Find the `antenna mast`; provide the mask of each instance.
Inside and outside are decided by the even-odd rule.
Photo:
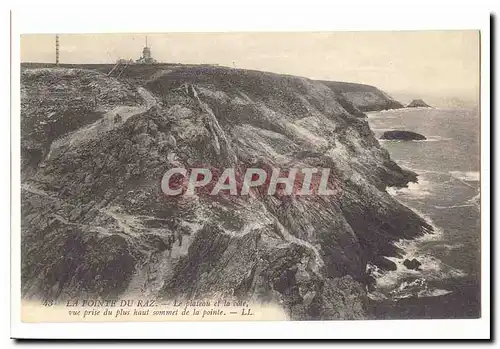
[[[56,34],[55,42],[56,48],[56,66],[59,66],[59,36],[60,35]]]

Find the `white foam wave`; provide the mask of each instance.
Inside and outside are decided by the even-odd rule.
[[[428,254],[420,254],[417,249],[412,249],[405,254],[402,258],[385,257],[395,263],[397,267],[396,270],[383,273],[379,276],[374,276],[376,283],[376,288],[382,290],[395,290],[407,281],[400,282],[401,280],[410,279],[416,279],[420,278],[424,280],[441,280],[449,278],[455,278],[462,277],[466,275],[463,271],[452,267],[444,263],[440,260]],[[417,259],[421,264],[420,268],[417,270],[408,269],[403,263],[405,259],[413,259],[413,258]]]
[[[427,180],[420,176],[418,180],[418,183],[410,182],[407,187],[403,188],[388,187],[386,190],[391,196],[396,197],[400,196],[405,197],[420,198],[425,197],[431,195],[431,191],[432,187],[431,182]]]
[[[369,112],[365,112],[365,116],[366,114],[369,119],[374,119],[382,117],[385,119],[393,119],[397,117],[394,115],[384,115],[395,111],[393,110],[383,110],[381,111]]]
[[[452,138],[445,137],[439,136],[426,136],[427,139],[423,140],[416,140],[413,142],[428,142],[445,141],[452,140]]]
[[[478,182],[480,179],[480,172],[478,171],[450,171],[449,174],[456,179],[468,182]]]
[[[412,163],[408,161],[398,160],[398,164],[402,167],[408,170],[415,172],[419,174],[427,174],[425,173],[443,175],[449,176],[456,180],[468,182],[480,181],[480,171],[451,171],[447,172],[432,170],[425,169],[412,167]],[[420,175],[419,181],[421,177]]]
[[[433,207],[437,209],[449,209],[456,208],[471,207],[475,207],[477,206],[471,203],[467,203],[469,204],[454,205],[448,206],[444,206],[434,205]]]
[[[420,174],[426,173],[435,174],[449,175],[449,173],[440,171],[424,169],[412,167],[413,165],[410,161],[398,160],[397,163],[403,168],[417,173]]]
[[[415,239],[409,240],[403,238],[393,244],[404,252],[401,257],[385,257],[396,264],[396,270],[392,271],[380,271],[377,267],[369,265],[370,275],[374,277],[376,281],[376,291],[379,292],[389,294],[392,299],[414,296],[425,297],[436,296],[446,294],[451,291],[435,289],[429,289],[427,285],[427,281],[441,280],[449,278],[453,278],[462,277],[466,275],[463,271],[448,265],[437,258],[421,250],[422,243],[434,241],[443,241],[444,237],[444,233],[442,229],[436,226],[428,216],[417,210],[412,209],[429,224],[434,227],[434,232],[425,234]],[[406,259],[417,259],[421,264],[418,270],[409,269],[403,264]],[[450,249],[459,247],[450,245]]]
[[[478,193],[466,202],[469,204],[474,205],[479,211],[481,203],[480,200],[480,192],[478,188]]]
[[[435,297],[445,295],[451,293],[452,291],[441,289],[435,289],[431,290],[424,290],[420,292],[419,291],[418,297]]]
[[[465,245],[461,243],[456,243],[458,244],[444,244],[444,247],[449,250],[453,250],[456,249],[461,248]]]
[[[391,293],[392,298],[397,299],[408,298],[413,296],[422,297],[434,297],[444,295],[452,292],[447,290],[441,289],[433,289],[429,287],[427,280],[422,278],[418,278],[411,281],[406,281],[402,282],[398,288],[394,289]]]

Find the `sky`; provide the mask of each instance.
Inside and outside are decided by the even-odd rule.
[[[147,34],[148,42],[154,58],[161,62],[174,63],[205,63],[303,76],[314,79],[357,82],[376,86],[405,102],[415,98],[476,100],[479,93],[479,31],[418,31],[360,32],[258,33],[185,33]],[[140,58],[145,42],[145,34],[60,34],[60,63],[111,63],[120,58]],[[45,34],[26,34],[21,36],[21,62],[55,62],[55,35]]]

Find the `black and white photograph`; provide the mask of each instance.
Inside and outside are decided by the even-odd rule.
[[[482,272],[482,254],[491,247],[482,244],[482,173],[481,42],[481,29],[391,30],[171,32],[57,32],[21,33],[19,37],[19,120],[11,124],[19,130],[18,180],[20,197],[18,239],[20,291],[19,321],[28,324],[65,323],[149,323],[234,322],[361,323],[372,320],[419,320],[479,320],[484,316],[482,280],[491,276]]]

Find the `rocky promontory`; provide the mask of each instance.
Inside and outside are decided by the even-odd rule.
[[[403,238],[410,239],[433,230],[424,220],[385,192],[388,186],[404,186],[417,179],[416,174],[399,167],[375,138],[359,108],[374,106],[372,102],[353,104],[355,90],[339,94],[323,83],[299,77],[231,68],[199,66],[170,68],[140,79],[142,69],[157,68],[133,66],[134,80],[116,79],[94,70],[78,69],[23,69],[21,77],[22,158],[22,294],[25,299],[63,299],[75,297],[124,297],[137,294],[160,298],[226,297],[280,305],[293,320],[365,319],[366,286],[371,281],[366,269],[369,264],[387,270],[396,267],[387,257],[401,257],[402,253],[393,243]],[[166,170],[173,167],[198,167],[220,168],[231,167],[243,172],[248,167],[276,168],[327,167],[339,195],[327,196],[264,195],[256,189],[249,196],[203,195],[192,198],[165,196],[159,184]],[[376,97],[381,108],[391,103],[388,98]]]
[[[355,83],[331,81],[320,81],[327,86],[340,96],[346,99],[362,112],[377,111],[393,109],[399,109],[404,107],[401,103],[395,100],[390,96],[388,94],[373,86]]]

